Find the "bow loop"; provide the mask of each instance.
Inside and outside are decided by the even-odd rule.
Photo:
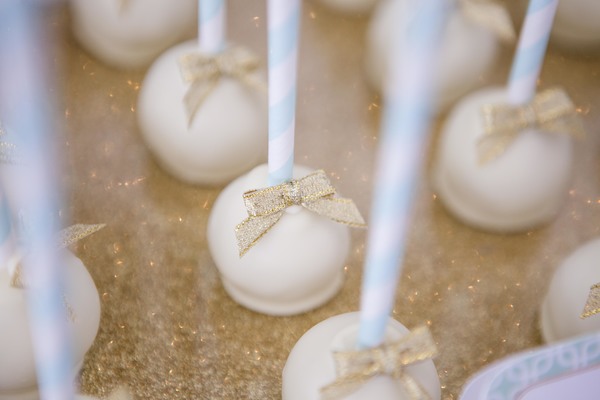
[[[285,209],[293,205],[301,206],[320,215],[327,217],[336,222],[355,227],[364,227],[365,223],[353,200],[334,197],[336,192],[323,170],[319,170],[300,179],[262,189],[248,191],[243,196],[244,203],[249,216],[236,227],[236,234],[240,258],[265,235],[281,218]]]
[[[254,54],[241,47],[231,47],[220,53],[214,54],[191,53],[182,56],[179,61],[180,69],[184,82],[191,84],[184,97],[184,103],[188,114],[190,126],[196,113],[204,101],[216,86],[222,77],[229,77],[238,80],[249,87],[264,88],[262,82],[258,80],[254,74],[260,66],[260,61]]]
[[[532,102],[519,106],[515,106],[507,104],[487,104],[482,107],[482,120],[485,134],[478,142],[479,161],[483,164],[496,158],[505,152],[509,146],[518,136],[521,131],[528,129],[538,129],[546,133],[563,134],[567,133],[578,137],[583,134],[583,126],[574,104],[564,90],[557,88],[545,90],[536,95]]]
[[[362,350],[342,351],[333,352],[334,361],[336,368],[337,380],[321,389],[322,399],[327,400],[338,399],[355,391],[364,383],[375,376],[386,375],[399,380],[411,400],[420,400],[431,399],[428,394],[417,381],[405,372],[405,367],[418,362],[434,357],[437,353],[437,349],[429,330],[426,326],[421,326],[397,341],[372,348]]]

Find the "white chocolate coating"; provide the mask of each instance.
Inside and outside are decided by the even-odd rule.
[[[370,12],[374,7],[379,0],[318,0],[329,8],[343,13],[352,14],[362,14]]]
[[[600,259],[600,237],[584,244],[567,257],[555,272],[541,307],[540,318],[542,334],[545,341],[550,343],[585,334],[600,331],[600,315],[595,315],[582,320],[580,316],[583,311],[591,286],[600,282],[600,269],[598,263]]]
[[[267,93],[258,89],[249,87],[237,80],[223,77],[205,100],[196,114],[190,127],[183,99],[189,87],[182,79],[178,61],[181,56],[198,50],[196,42],[186,42],[170,49],[158,58],[149,70],[143,82],[138,99],[138,122],[142,136],[161,166],[178,179],[191,183],[212,185],[225,183],[245,172],[266,159],[267,143]]]
[[[514,232],[529,229],[548,222],[555,216],[567,195],[572,173],[572,139],[566,134],[551,134],[535,130],[522,131],[501,156],[481,165],[478,160],[477,144],[480,137],[484,134],[480,111],[482,105],[505,102],[505,90],[497,88],[487,88],[471,94],[460,101],[450,114],[442,130],[439,146],[433,168],[433,184],[443,204],[461,221],[482,229],[499,232]]]
[[[276,225],[240,259],[235,234],[235,227],[248,216],[243,201],[242,194],[249,190],[267,187],[267,165],[261,165],[235,180],[224,189],[214,203],[208,222],[207,238],[210,252],[221,275],[224,287],[230,296],[240,304],[257,312],[274,315],[291,315],[311,310],[325,303],[339,291],[344,280],[343,268],[350,246],[349,228],[298,206],[289,207]],[[310,173],[309,168],[294,166],[294,177],[298,179]]]
[[[10,287],[7,269],[0,269],[0,400],[32,400],[38,398],[34,359],[24,290]],[[69,324],[72,330],[72,345],[74,360],[73,370],[75,376],[82,364],[84,356],[93,343],[99,327],[100,317],[100,299],[92,278],[81,261],[70,252],[64,251],[64,257],[66,278],[65,299],[73,314],[73,319]]]
[[[358,329],[359,313],[355,312],[334,316],[316,325],[304,334],[296,344],[290,353],[283,371],[282,382],[282,400],[320,400],[319,389],[331,383],[335,380],[336,374],[332,350],[349,350],[354,348]],[[369,400],[373,399],[382,400],[408,400],[406,393],[399,382],[387,376],[378,376],[368,381],[355,392],[343,398],[347,400]],[[433,361],[427,360],[406,367],[406,372],[414,378],[429,394],[432,400],[440,399],[441,395],[440,383]],[[409,332],[402,324],[390,318],[386,333],[386,340],[397,340]]]
[[[75,37],[87,51],[105,63],[120,68],[139,68],[147,65],[166,49],[181,40],[192,31],[197,19],[197,0],[69,0],[72,19],[72,29]],[[121,3],[126,4],[121,8]]]
[[[600,50],[600,1],[596,0],[570,0],[559,2],[553,26],[551,41],[567,49],[577,51]]]
[[[437,58],[436,72],[433,78],[435,91],[433,110],[441,111],[467,92],[481,85],[498,55],[499,51],[499,41],[491,31],[471,22],[457,8],[449,13],[445,29],[443,33]],[[374,89],[381,93],[383,89],[387,70],[387,66],[391,59],[392,39],[407,32],[404,15],[407,11],[410,0],[382,0],[376,8],[370,23],[367,34],[365,66],[367,80]]]

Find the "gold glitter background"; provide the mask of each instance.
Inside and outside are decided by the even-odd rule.
[[[64,93],[59,119],[65,131],[59,142],[65,146],[63,184],[69,205],[64,212],[75,223],[107,223],[107,227],[79,244],[77,250],[96,282],[102,299],[102,320],[97,340],[87,356],[81,377],[82,392],[103,397],[122,384],[129,386],[137,399],[280,399],[281,372],[291,347],[306,330],[329,316],[358,309],[359,289],[366,232],[353,230],[353,249],[346,266],[347,280],[340,294],[320,309],[296,317],[276,318],[251,312],[233,302],[225,293],[207,249],[205,230],[210,209],[220,189],[189,186],[174,180],[157,166],[141,139],[136,124],[136,98],[145,71],[120,71],[107,67],[81,50],[69,33],[69,14],[62,8],[48,14],[49,25],[59,39],[58,48],[65,69],[58,86]],[[403,275],[393,315],[410,328],[427,321],[442,352],[435,362],[440,375],[444,399],[456,399],[466,379],[487,364],[505,355],[541,344],[537,311],[554,269],[576,247],[600,233],[600,139],[597,132],[600,125],[600,58],[568,54],[551,47],[540,79],[543,85],[562,84],[581,108],[589,135],[577,144],[574,182],[559,216],[545,228],[510,236],[483,233],[462,225],[445,212],[430,187],[425,173],[418,190]],[[328,171],[335,186],[344,196],[352,198],[367,218],[369,213],[373,165],[381,103],[363,79],[364,40],[368,17],[345,17],[306,0],[303,12],[299,75],[296,162]],[[231,0],[229,7],[229,32],[231,41],[248,46],[266,58],[265,2],[257,0]],[[506,48],[490,80],[481,84],[504,84],[513,50]],[[526,1],[510,2],[514,20],[521,21]],[[437,123],[429,156],[433,151],[442,116]]]

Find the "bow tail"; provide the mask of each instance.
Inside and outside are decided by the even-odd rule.
[[[183,100],[188,116],[188,127],[190,127],[196,114],[200,107],[217,84],[220,76],[214,75],[204,80],[195,80],[191,85],[185,95]]]
[[[261,239],[279,220],[283,214],[283,211],[274,213],[261,216],[250,216],[236,226],[235,232],[237,240],[240,258]]]
[[[401,385],[404,390],[407,394],[409,399],[414,400],[431,400],[431,397],[428,393],[413,377],[403,371],[397,378],[401,381]]]
[[[100,230],[106,226],[105,224],[75,224],[63,229],[58,233],[58,237],[56,241],[56,246],[59,248],[65,248],[90,235]]]
[[[499,132],[482,136],[476,144],[478,161],[479,165],[485,164],[497,158],[505,152],[510,145],[515,139],[519,131],[506,132]]]
[[[365,222],[360,213],[357,207],[353,201],[349,199],[326,196],[310,202],[303,203],[303,206],[309,210],[320,215],[327,217],[336,222],[353,227],[366,227]]]
[[[325,386],[320,389],[321,400],[334,400],[341,399],[351,394],[356,391],[370,379],[376,375],[370,371],[369,372],[357,373],[340,377],[332,383]]]
[[[461,2],[461,7],[464,14],[467,18],[476,24],[490,30],[502,40],[506,43],[513,43],[516,39],[516,34],[510,16],[507,11],[502,5],[491,2],[479,2],[470,0]]]

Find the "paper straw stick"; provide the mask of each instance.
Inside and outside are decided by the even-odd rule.
[[[508,100],[511,104],[518,105],[527,103],[531,101],[535,95],[537,79],[538,79],[543,62],[554,18],[558,4],[558,0],[531,0],[529,4],[513,63],[508,84]]]
[[[14,139],[25,162],[8,170],[2,165],[2,182],[11,210],[20,210],[28,217],[30,230],[23,239],[28,254],[23,261],[24,274],[28,287],[26,292],[30,325],[41,400],[69,400],[73,398],[73,366],[67,317],[63,301],[63,273],[52,243],[54,227],[48,217],[58,210],[56,198],[58,192],[50,156],[50,131],[52,123],[47,106],[53,102],[45,97],[51,92],[45,76],[48,72],[44,68],[50,59],[44,50],[50,47],[40,29],[46,23],[41,19],[43,3],[37,2],[25,2],[18,0],[0,1],[0,48],[2,53],[11,55],[0,59],[0,116],[9,132],[15,132]]]
[[[199,14],[198,25],[199,43],[201,51],[207,53],[217,53],[223,50],[226,45],[225,33],[226,25],[226,13],[225,0],[199,0],[199,5],[198,10]]]
[[[400,273],[409,222],[409,215],[416,184],[424,157],[424,149],[429,130],[433,66],[448,3],[446,0],[423,0],[411,3],[417,8],[409,20],[408,30],[399,40],[393,56],[402,52],[402,62],[392,60],[393,65],[389,88],[386,94],[382,130],[382,136],[378,151],[374,196],[369,227],[368,243],[362,288],[359,339],[359,347],[373,347],[382,343],[389,316],[392,310]]]
[[[11,229],[10,212],[6,200],[0,190],[0,270],[6,266],[8,261],[12,256],[14,250],[11,238],[10,237]],[[0,124],[0,131],[2,128]]]
[[[296,100],[297,61],[301,5],[300,0],[268,0],[269,83],[269,103],[268,180],[269,185],[276,185],[292,179],[294,159],[295,114]]]

